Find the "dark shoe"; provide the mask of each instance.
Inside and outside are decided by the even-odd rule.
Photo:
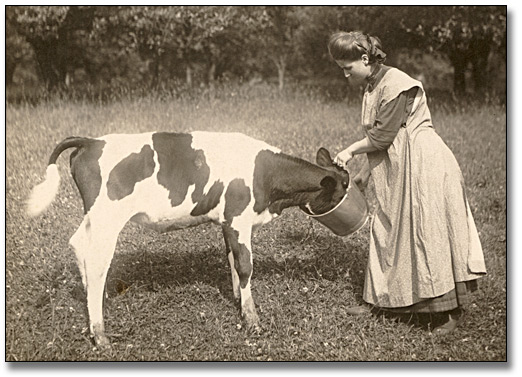
[[[365,305],[361,305],[359,306],[354,306],[346,308],[346,310],[347,314],[356,316],[361,315],[369,314],[371,311],[369,307]]]
[[[458,308],[457,310],[450,311],[448,314],[448,321],[441,325],[433,329],[432,332],[433,335],[441,336],[445,336],[451,334],[457,327],[460,321],[461,317],[461,312]]]

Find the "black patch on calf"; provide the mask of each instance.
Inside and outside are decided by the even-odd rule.
[[[224,216],[226,221],[230,223],[233,217],[239,216],[246,208],[250,202],[251,198],[250,190],[245,184],[244,179],[233,179],[229,184],[227,190],[225,194],[225,205]]]
[[[153,134],[153,146],[158,155],[158,159],[160,167],[158,174],[158,183],[166,188],[169,192],[169,198],[173,207],[180,205],[185,200],[189,186],[195,185],[195,189],[192,195],[192,201],[195,203],[200,201],[204,198],[203,191],[206,184],[207,184],[210,173],[210,169],[206,162],[203,151],[192,149],[192,135],[188,134],[182,134],[161,132]]]
[[[101,186],[101,173],[99,163],[99,159],[101,156],[106,142],[99,140],[92,140],[92,142],[85,142],[84,147],[77,149],[71,153],[70,158],[71,173],[80,193],[84,204],[84,213],[86,214],[91,208],[99,194]]]
[[[154,153],[150,145],[144,145],[139,153],[132,153],[116,164],[110,173],[107,183],[107,190],[109,199],[114,200],[120,200],[131,194],[134,190],[135,185],[139,182],[151,176],[154,172],[155,165],[154,158]]]
[[[251,251],[243,244],[238,241],[239,236],[239,232],[227,226],[223,226],[224,237],[227,251],[232,251],[234,258],[234,267],[238,274],[241,288],[245,288],[248,283],[248,280],[252,272],[253,267],[250,259]]]
[[[275,153],[268,150],[262,150],[256,155],[253,182],[253,192],[255,200],[254,209],[255,213],[260,213],[268,208],[271,213],[276,213],[280,215],[285,208],[301,204],[304,200],[306,193],[320,190],[319,181],[315,182],[317,170],[322,169],[304,160],[280,153]]]
[[[193,216],[197,216],[204,215],[211,211],[213,209],[219,204],[221,195],[222,195],[224,188],[224,184],[220,181],[216,181],[210,188],[207,194],[202,197],[201,199],[193,209],[190,214]]]
[[[260,213],[268,208],[269,212],[280,214],[286,208],[294,206],[303,206],[307,203],[311,204],[315,210],[330,209],[342,199],[333,204],[333,196],[336,191],[337,177],[342,178],[332,165],[331,169],[323,168],[301,159],[280,153],[275,153],[264,149],[256,155],[253,181],[254,211]],[[328,151],[324,150],[321,154],[326,164]],[[344,191],[339,193],[344,195]]]
[[[253,209],[258,214],[264,211],[269,206],[270,202],[271,181],[267,173],[270,165],[274,160],[274,153],[268,150],[264,150],[259,152],[255,159],[255,163],[253,179],[253,195],[255,200]]]
[[[251,277],[253,267],[250,258],[251,251],[242,243],[238,243],[236,250],[233,246],[232,248],[234,255],[235,267],[238,274],[241,288],[245,288],[248,283],[250,275]]]

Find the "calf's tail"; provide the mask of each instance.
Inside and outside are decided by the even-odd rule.
[[[26,212],[31,217],[35,217],[41,214],[53,201],[59,189],[60,183],[60,177],[58,167],[56,161],[61,153],[65,150],[73,147],[80,148],[92,141],[92,139],[80,137],[70,137],[65,139],[56,146],[50,157],[46,171],[46,175],[44,181],[34,187],[26,203]]]

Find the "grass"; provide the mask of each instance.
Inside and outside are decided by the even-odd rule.
[[[449,110],[444,103],[432,103],[434,125],[458,158],[466,181],[469,200],[483,244],[488,271],[465,314],[464,322],[451,337],[435,338],[414,320],[407,322],[381,316],[349,317],[345,307],[361,302],[368,241],[368,227],[349,237],[339,238],[294,208],[259,230],[253,238],[254,266],[252,289],[263,331],[260,335],[250,335],[241,327],[238,307],[234,304],[223,238],[218,227],[209,225],[161,235],[129,223],[122,231],[108,277],[105,310],[106,329],[114,347],[108,352],[97,351],[88,335],[84,295],[74,256],[67,243],[81,221],[81,201],[70,177],[67,155],[58,159],[62,180],[59,196],[43,216],[31,220],[23,213],[23,203],[31,188],[42,179],[49,155],[57,142],[70,135],[97,136],[117,132],[212,130],[243,132],[273,144],[288,153],[312,161],[319,146],[325,146],[334,153],[360,137],[358,105],[324,100],[307,93],[280,95],[266,88],[259,93],[240,89],[218,96],[125,99],[103,104],[59,100],[33,105],[6,106],[6,360],[358,360],[506,360],[506,109],[499,106],[470,106]],[[356,157],[350,168],[355,172],[362,160]]]

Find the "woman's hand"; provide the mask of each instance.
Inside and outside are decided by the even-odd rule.
[[[334,163],[341,167],[341,168],[346,169],[346,166],[349,161],[353,158],[353,153],[350,148],[348,148],[337,154],[337,155],[334,159]]]
[[[377,150],[377,148],[373,146],[367,137],[352,144],[347,148],[339,153],[334,159],[334,163],[346,170],[346,166],[349,161],[357,154],[373,152]]]

